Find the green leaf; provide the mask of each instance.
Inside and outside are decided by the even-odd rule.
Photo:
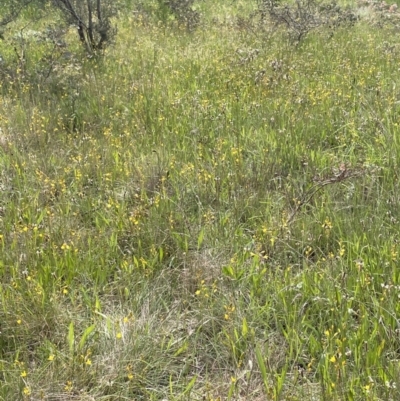
[[[185,395],[189,393],[192,389],[197,380],[197,376],[194,376],[190,381],[186,387],[183,393],[183,395]]]
[[[197,244],[197,250],[201,250],[200,249],[204,239],[204,229],[201,229],[201,230],[198,237]]]
[[[101,304],[99,299],[97,295],[95,301],[95,312],[101,312]]]
[[[264,384],[265,390],[268,392],[269,389],[268,382],[267,372],[263,356],[259,347],[257,343],[255,350],[256,357],[257,361],[261,374],[262,379]]]
[[[75,347],[75,342],[74,325],[72,321],[69,326],[67,340],[68,340],[70,355],[72,356],[74,355]]]
[[[84,333],[83,333],[78,345],[78,351],[81,351],[83,348],[85,344],[87,339],[91,333],[92,333],[95,328],[95,326],[94,324],[85,329]]]
[[[275,397],[277,399],[279,399],[282,392],[284,383],[286,378],[288,367],[288,363],[287,361],[283,368],[281,374],[277,374],[276,377]]]
[[[183,353],[184,352],[188,349],[188,343],[185,341],[183,345],[175,352],[174,357],[176,357]]]
[[[232,278],[236,277],[235,276],[234,270],[233,270],[232,266],[224,266],[222,269],[223,274]]]
[[[242,337],[245,338],[247,337],[248,331],[248,327],[246,318],[244,316],[242,324]]]

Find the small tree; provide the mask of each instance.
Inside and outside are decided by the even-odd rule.
[[[62,12],[66,18],[68,23],[75,25],[81,42],[89,53],[92,53],[102,49],[114,37],[116,30],[111,23],[111,19],[116,13],[115,1],[111,0],[53,0],[53,2]]]

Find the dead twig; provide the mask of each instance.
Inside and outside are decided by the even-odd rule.
[[[339,183],[351,178],[359,177],[359,176],[363,175],[364,171],[363,169],[354,169],[348,168],[345,164],[341,164],[338,170],[332,175],[328,177],[322,178],[314,178],[315,183],[310,189],[306,191],[302,198],[298,201],[296,206],[290,215],[287,221],[287,225],[289,225],[293,222],[295,217],[305,204],[309,204],[313,197],[325,187],[331,185]]]

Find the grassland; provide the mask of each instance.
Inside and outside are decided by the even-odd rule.
[[[0,400],[6,400],[332,400],[397,400],[400,384],[399,155],[400,87],[398,34],[393,26],[360,21],[356,26],[314,31],[294,46],[284,31],[260,24],[257,16],[251,17],[255,2],[206,1],[198,5],[203,14],[200,26],[191,33],[171,21],[166,24],[151,7],[120,14],[116,42],[101,57],[89,58],[82,51],[72,28],[66,38],[68,47],[54,50],[51,43],[30,38],[21,41],[14,36],[30,17],[11,25],[5,41],[0,41],[0,51],[10,70],[0,89]],[[34,19],[28,27],[39,31],[57,18],[50,13],[47,19]]]

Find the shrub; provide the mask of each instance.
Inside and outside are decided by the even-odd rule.
[[[192,8],[196,0],[158,0],[160,8],[163,12],[164,16],[169,15],[173,15],[178,22],[186,27],[190,31],[194,30],[198,26],[200,22],[200,12]]]
[[[332,28],[336,28],[344,23],[349,24],[354,24],[358,19],[355,13],[350,9],[346,9],[342,8],[334,1],[330,3],[323,2],[316,0],[296,0],[292,3],[285,3],[279,0],[260,0],[260,4],[259,8],[263,21],[267,18],[276,26],[284,26],[287,30],[290,36],[294,41],[299,42],[311,31],[320,27],[325,26]]]

